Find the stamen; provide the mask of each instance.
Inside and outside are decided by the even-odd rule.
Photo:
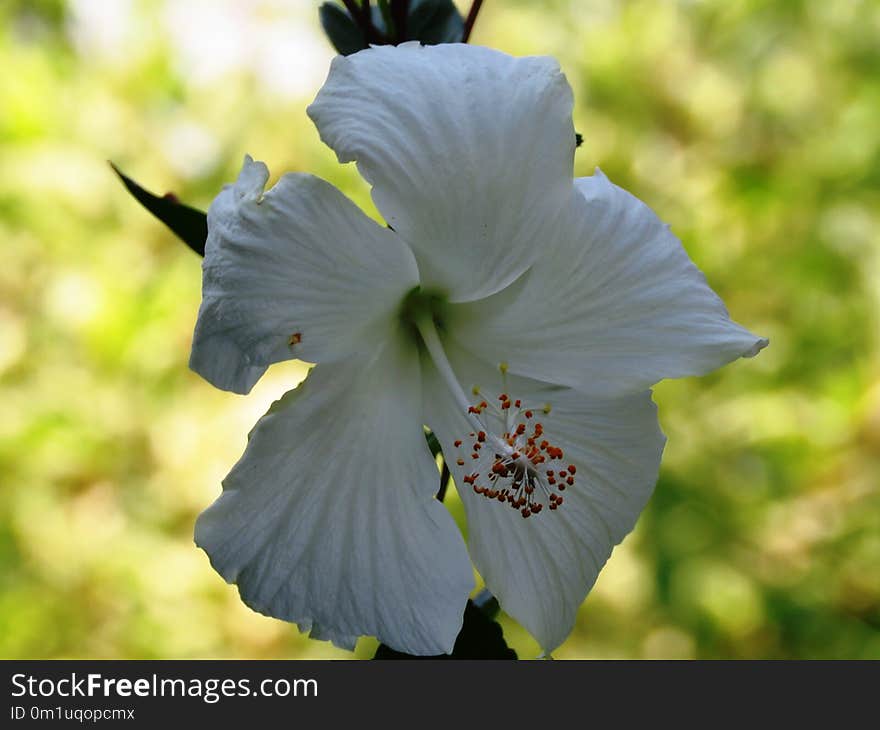
[[[447,357],[432,318],[425,317],[415,322],[424,344],[439,374],[472,429],[468,439],[456,439],[453,444],[459,452],[455,460],[457,467],[464,467],[467,453],[471,458],[471,470],[462,476],[463,484],[469,484],[475,493],[507,505],[521,514],[524,519],[542,512],[545,505],[554,511],[563,504],[562,490],[574,486],[576,470],[573,465],[549,468],[553,461],[561,461],[564,456],[563,449],[555,445],[545,436],[543,423],[532,421],[536,408],[524,408],[522,399],[509,397],[507,383],[508,364],[503,362],[498,365],[504,390],[496,398],[484,399],[479,387],[473,386],[472,395],[482,399],[473,404],[464,393]],[[552,409],[549,403],[540,408],[548,416]]]
[[[573,465],[549,468],[553,461],[561,461],[565,452],[544,437],[544,423],[530,421],[535,413],[530,409],[523,409],[522,399],[513,399],[506,391],[487,402],[483,400],[469,407],[469,412],[477,417],[480,427],[469,434],[469,440],[459,439],[453,442],[456,448],[464,448],[469,452],[473,463],[472,471],[464,477],[464,482],[471,485],[474,493],[506,505],[520,513],[524,519],[541,512],[545,505],[555,511],[563,504],[562,492],[574,485],[576,469]],[[489,414],[508,429],[501,435],[494,434],[488,420]],[[457,458],[456,463],[461,467],[465,459]]]

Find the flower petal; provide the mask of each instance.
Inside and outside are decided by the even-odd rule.
[[[538,255],[545,230],[570,198],[575,138],[572,121],[572,93],[555,60],[547,57],[515,58],[491,49],[459,44],[424,46],[415,43],[371,48],[333,61],[327,81],[308,110],[324,141],[335,150],[341,163],[356,160],[361,174],[373,187],[373,200],[389,224],[411,245],[418,259],[424,287],[443,289],[453,301],[476,299],[496,292],[518,277]]]
[[[572,630],[578,609],[614,548],[632,529],[654,488],[665,441],[649,391],[614,399],[593,399],[569,388],[552,387],[522,378],[508,378],[504,390],[530,404],[552,403],[551,413],[540,415],[545,438],[564,451],[563,464],[576,466],[576,482],[564,492],[564,504],[554,511],[547,509],[526,519],[507,504],[475,494],[463,477],[474,469],[470,462],[460,467],[452,457],[448,461],[467,511],[469,551],[489,590],[498,597],[502,609],[519,621],[548,652],[560,645]],[[454,442],[474,429],[445,393],[443,386],[435,376],[426,376],[426,417],[448,457],[457,452]],[[496,373],[459,354],[452,357],[455,369],[463,374],[463,384],[478,382],[485,388],[498,378]],[[505,430],[500,419],[483,414],[489,431]]]
[[[374,635],[394,649],[416,655],[451,652],[474,579],[462,538],[447,510],[434,497],[440,479],[424,437],[420,408],[420,377],[415,353],[405,353],[393,342],[364,357],[317,365],[303,384],[274,404],[253,431],[244,455],[225,480],[222,496],[197,519],[195,542],[207,552],[215,569],[229,582],[237,584],[243,600],[256,611],[298,624],[314,636],[351,649],[358,635]]]
[[[676,237],[644,203],[612,183],[599,171],[594,177],[578,179],[572,205],[561,218],[554,245],[521,280],[489,300],[456,307],[459,316],[448,327],[465,347],[479,352],[487,359],[507,362],[512,372],[573,387],[602,398],[641,391],[662,379],[704,374],[740,357],[752,357],[769,343],[732,321],[724,305],[689,258]]]
[[[203,267],[203,299],[195,330],[190,367],[219,388],[246,394],[271,363],[294,358],[317,362],[337,360],[363,350],[372,339],[381,340],[392,325],[396,310],[406,292],[418,283],[417,265],[406,245],[396,235],[368,218],[336,188],[313,175],[287,174],[269,191],[262,193],[269,174],[266,166],[247,157],[237,182],[221,191],[208,212],[209,233]]]

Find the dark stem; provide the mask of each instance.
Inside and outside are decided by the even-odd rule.
[[[471,34],[474,25],[482,5],[483,0],[473,0],[471,7],[464,25],[462,40],[463,43],[467,43]]]
[[[391,0],[391,11],[392,17],[396,31],[396,44],[406,41],[407,19],[409,12],[409,0]]]
[[[437,500],[443,502],[451,477],[450,471],[446,463],[444,457],[444,461],[440,478],[440,487],[436,495]]]

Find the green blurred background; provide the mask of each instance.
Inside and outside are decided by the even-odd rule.
[[[664,383],[656,389],[662,423],[669,439],[657,492],[632,535],[616,551],[580,613],[575,631],[556,657],[880,658],[880,379],[877,314],[880,291],[880,8],[877,2],[798,0],[496,2],[487,1],[472,40],[516,54],[551,54],[558,57],[576,93],[575,125],[586,141],[576,154],[576,174],[589,175],[595,166],[653,206],[673,228],[739,322],[772,340],[770,349],[704,378]],[[217,496],[221,479],[242,452],[247,432],[271,401],[306,374],[300,363],[275,366],[248,398],[216,391],[186,368],[200,294],[200,260],[127,196],[105,163],[110,158],[142,184],[205,208],[223,183],[234,178],[245,152],[267,161],[273,174],[308,170],[329,179],[373,213],[367,189],[352,166],[339,166],[305,115],[332,56],[318,26],[315,1],[5,0],[0,6],[0,449],[0,657],[351,657],[247,609],[192,543],[193,519]],[[536,656],[539,648],[513,621],[503,618],[506,636],[523,657]],[[364,638],[355,656],[370,656],[376,642]],[[461,521],[461,505],[453,494],[449,506]]]

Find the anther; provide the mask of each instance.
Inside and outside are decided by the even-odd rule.
[[[553,469],[546,468],[554,461],[563,461],[564,451],[552,443],[552,436],[544,438],[544,423],[530,421],[538,411],[530,409],[523,410],[523,402],[505,392],[493,397],[492,404],[484,399],[468,408],[477,417],[469,419],[474,428],[466,442],[471,446],[472,472],[464,477],[464,483],[472,485],[475,493],[518,510],[524,518],[538,514],[547,506],[554,511],[562,504],[562,491],[574,486],[576,470],[573,465],[554,465]],[[456,460],[457,467],[464,467],[465,457]],[[465,440],[460,439],[454,442],[458,448]],[[548,404],[543,410],[546,415],[550,409]]]

